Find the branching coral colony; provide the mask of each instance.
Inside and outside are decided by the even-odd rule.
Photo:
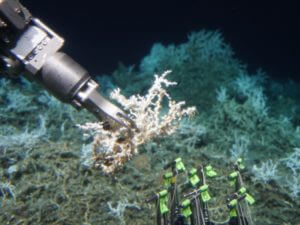
[[[155,80],[153,85],[145,96],[134,95],[129,98],[127,98],[121,94],[119,88],[112,92],[111,97],[121,104],[128,113],[129,116],[135,123],[138,128],[130,131],[127,128],[123,127],[113,130],[105,130],[102,122],[98,123],[87,123],[84,125],[79,125],[83,130],[91,132],[94,136],[93,144],[93,159],[95,167],[101,167],[105,173],[110,173],[114,172],[126,162],[131,159],[134,155],[138,153],[138,146],[156,138],[168,136],[176,131],[182,118],[186,116],[190,117],[195,114],[196,108],[194,107],[183,108],[186,102],[177,102],[171,99],[171,98],[165,89],[169,86],[178,84],[175,82],[171,82],[165,78],[172,71],[165,71],[161,76],[155,75]],[[165,98],[168,102],[168,106],[167,110],[161,105]]]

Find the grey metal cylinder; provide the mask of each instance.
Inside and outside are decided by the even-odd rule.
[[[56,53],[49,57],[46,61],[41,70],[39,78],[41,83],[53,94],[62,101],[70,103],[74,97],[80,89],[90,78],[90,77],[87,71],[70,57],[64,53],[60,52],[56,52]]]

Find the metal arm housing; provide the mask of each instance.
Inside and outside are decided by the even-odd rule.
[[[64,43],[64,39],[62,38],[37,18],[33,18],[29,11],[16,0],[0,0],[0,73],[9,76],[16,76],[23,73],[29,80],[35,80],[39,82],[60,100],[70,104],[79,109],[86,108],[98,118],[112,120],[123,126],[129,127],[130,119],[125,115],[123,111],[111,103],[98,93],[97,88],[99,84],[92,80],[88,72],[79,64],[66,54],[60,51]]]

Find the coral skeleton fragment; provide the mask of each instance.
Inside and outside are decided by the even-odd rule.
[[[191,117],[195,112],[197,108],[193,107],[183,108],[185,101],[177,102],[171,99],[165,88],[172,85],[176,85],[176,82],[171,82],[165,78],[172,71],[165,71],[161,76],[155,75],[155,80],[153,85],[145,96],[135,95],[128,98],[121,94],[119,89],[117,89],[111,93],[111,98],[115,100],[124,107],[124,109],[128,111],[130,117],[136,125],[137,129],[130,130],[125,127],[120,127],[112,131],[104,130],[103,122],[99,123],[88,123],[84,125],[79,125],[79,127],[86,131],[91,130],[95,133],[93,144],[93,154],[94,166],[102,168],[105,173],[110,173],[121,167],[126,162],[132,158],[132,156],[138,153],[138,146],[156,138],[170,135],[176,131],[182,118],[186,116]],[[168,101],[168,106],[166,111],[163,102],[166,98]]]

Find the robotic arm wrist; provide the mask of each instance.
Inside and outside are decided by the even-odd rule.
[[[108,101],[97,92],[98,84],[92,80],[87,71],[70,57],[64,53],[60,51],[64,43],[64,39],[62,38],[43,23],[39,19],[33,18],[29,11],[20,4],[18,0],[0,0],[0,73],[9,76],[16,76],[22,73],[29,79],[38,81],[44,86],[61,101],[71,104],[77,108],[86,108],[98,118],[109,118],[123,126],[128,126],[128,122],[129,118],[123,113],[123,111]]]

